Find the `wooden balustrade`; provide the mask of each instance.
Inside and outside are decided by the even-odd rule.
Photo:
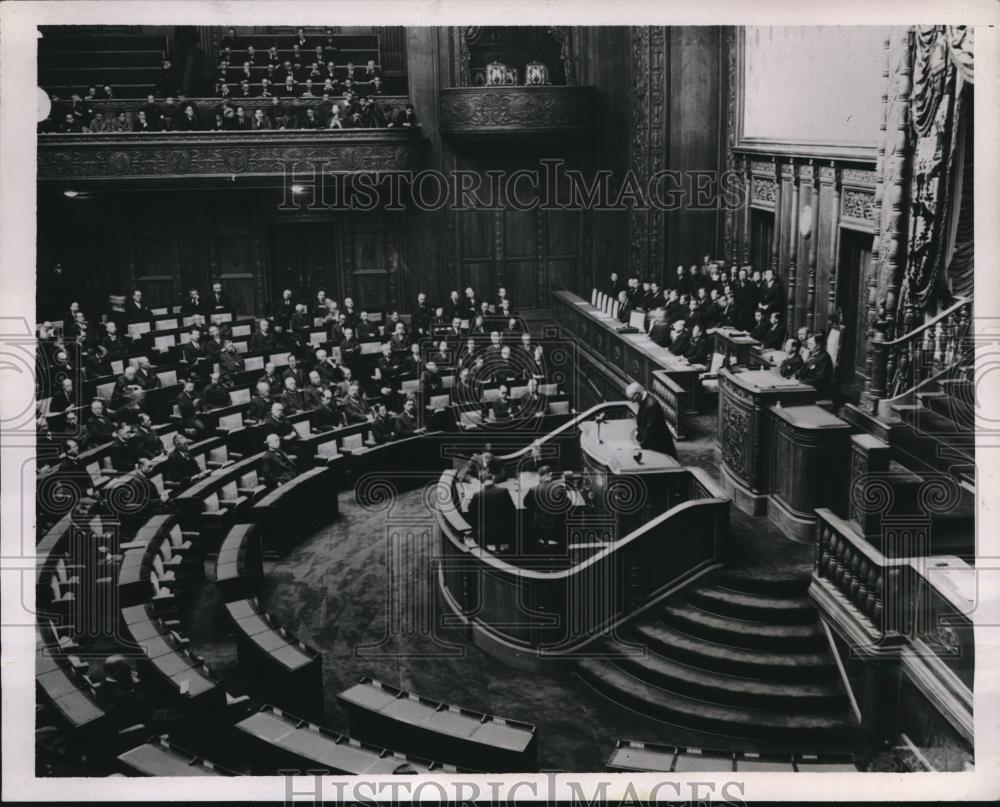
[[[923,385],[954,369],[956,362],[961,362],[968,349],[967,342],[970,332],[972,313],[972,299],[961,298],[938,315],[914,330],[895,339],[886,339],[891,333],[889,322],[878,322],[871,342],[870,377],[865,396],[869,411],[876,411],[881,401],[909,402],[909,398]]]

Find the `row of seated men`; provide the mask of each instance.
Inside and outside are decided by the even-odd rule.
[[[746,265],[731,273],[727,270],[725,261],[712,261],[706,254],[703,265],[692,264],[686,273],[683,266],[678,266],[674,275],[669,276],[665,287],[655,280],[642,280],[634,275],[623,281],[617,273],[611,273],[603,291],[619,302],[619,319],[626,324],[633,310],[649,311],[662,308],[667,311],[669,324],[679,316],[687,317],[697,314],[702,326],[707,329],[724,325],[750,331],[756,324],[755,312],[761,312],[766,323],[774,312],[784,313],[786,300],[784,284],[771,268],[762,272]]]
[[[122,110],[110,116],[92,109],[76,95],[69,105],[54,103],[48,119],[39,124],[38,131],[44,134],[186,131],[251,131],[309,129],[390,128],[415,129],[422,128],[411,103],[397,108],[380,100],[381,91],[361,95],[349,85],[338,88],[314,85],[310,81],[301,88],[293,84],[283,84],[273,92],[265,86],[260,93],[243,86],[235,93],[226,86],[220,94],[221,101],[211,109],[201,109],[197,103],[183,97],[175,101],[170,97],[162,108],[152,96],[132,114]],[[239,101],[253,97],[271,99],[268,106],[249,109]],[[315,105],[290,105],[281,102],[293,98],[317,100]]]

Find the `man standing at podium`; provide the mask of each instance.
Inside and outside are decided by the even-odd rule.
[[[664,412],[659,402],[646,390],[638,383],[633,382],[626,388],[626,397],[631,401],[638,404],[636,438],[636,442],[641,449],[660,452],[676,458],[676,452],[673,440],[666,422]]]

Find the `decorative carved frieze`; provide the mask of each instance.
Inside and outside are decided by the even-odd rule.
[[[574,134],[592,129],[596,106],[596,89],[592,87],[560,86],[543,85],[518,87],[476,87],[444,88],[440,94],[440,116],[442,133],[455,137],[473,137],[548,136],[554,133]]]
[[[94,135],[59,135],[40,137],[38,149],[38,178],[41,182],[56,180],[103,180],[205,177],[227,178],[237,175],[259,178],[285,178],[293,168],[296,172],[319,171],[353,172],[419,170],[425,141],[419,133],[400,130],[368,130],[363,132],[344,132],[333,135],[304,132],[283,132],[227,134],[200,134],[182,133]]]
[[[771,161],[761,160],[751,160],[751,171],[754,176],[767,177],[773,178],[775,175],[775,163]]]
[[[843,168],[841,171],[841,180],[844,185],[857,186],[869,188],[874,188],[877,180],[876,171],[856,168]]]
[[[754,202],[760,202],[770,205],[774,205],[776,197],[776,183],[774,180],[762,179],[755,177],[752,179],[751,192],[751,197]]]
[[[842,196],[842,202],[841,215],[845,218],[868,222],[874,226],[875,220],[875,197],[874,192],[867,192],[849,189],[844,189]]]

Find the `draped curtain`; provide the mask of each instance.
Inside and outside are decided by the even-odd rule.
[[[914,39],[913,85],[910,101],[910,118],[914,139],[912,158],[907,264],[903,282],[903,304],[898,311],[904,333],[916,326],[923,312],[936,305],[938,293],[943,290],[956,294],[971,290],[971,185],[965,186],[964,178],[971,175],[972,154],[969,133],[971,125],[971,90],[974,74],[972,29],[958,26],[927,26],[916,28]],[[955,265],[956,276],[950,276],[950,266],[957,258],[961,262]]]

